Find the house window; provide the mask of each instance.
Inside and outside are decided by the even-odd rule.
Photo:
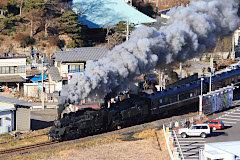
[[[15,65],[14,70],[15,71],[13,72],[18,73],[17,71],[17,67]]]
[[[25,71],[25,66],[18,66],[17,71],[19,73],[24,73]]]
[[[75,65],[68,65],[68,73],[73,73],[80,72],[84,72],[84,64],[82,63],[83,64]]]
[[[2,67],[2,74],[5,74],[6,72],[6,67]]]
[[[6,74],[9,74],[9,69],[11,68],[7,67],[6,68]]]
[[[14,66],[11,66],[10,69],[10,73],[14,73]]]

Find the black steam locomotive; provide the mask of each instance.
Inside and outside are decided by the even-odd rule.
[[[166,90],[148,95],[145,95],[137,97],[133,97],[120,101],[116,103],[112,103],[109,108],[105,107],[99,110],[96,110],[89,108],[75,112],[72,112],[68,114],[64,114],[63,117],[55,121],[54,124],[49,133],[49,136],[52,141],[57,140],[59,141],[78,138],[107,131],[129,126],[169,116],[176,115],[185,111],[193,110],[198,111],[198,97],[201,93],[201,81],[199,78],[198,80],[187,84],[180,85],[174,88],[170,88]],[[232,84],[239,85],[240,81],[240,69],[230,71],[221,73],[212,77],[212,89],[215,90]],[[203,93],[207,93],[209,89],[209,78],[205,78],[203,82]],[[62,110],[65,108],[63,105],[59,105],[59,110]],[[237,89],[233,92],[236,92],[240,89]],[[61,111],[60,112],[59,116],[60,118]]]

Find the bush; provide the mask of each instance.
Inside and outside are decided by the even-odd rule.
[[[35,39],[31,37],[27,34],[22,33],[18,33],[15,37],[15,40],[19,42],[22,48],[23,47],[27,47],[29,45],[33,45],[35,43]]]

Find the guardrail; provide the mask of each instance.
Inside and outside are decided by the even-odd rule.
[[[194,123],[198,121],[202,121],[204,119],[205,115],[198,115],[193,117],[187,118],[180,120],[171,122],[164,124],[163,125],[163,129],[165,138],[169,152],[170,156],[172,160],[184,160],[184,158],[176,133],[175,129],[176,130],[180,127],[186,127],[186,122],[188,121],[193,124]]]

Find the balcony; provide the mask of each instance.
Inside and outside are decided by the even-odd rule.
[[[85,69],[68,69],[68,73],[72,73],[85,72]]]

